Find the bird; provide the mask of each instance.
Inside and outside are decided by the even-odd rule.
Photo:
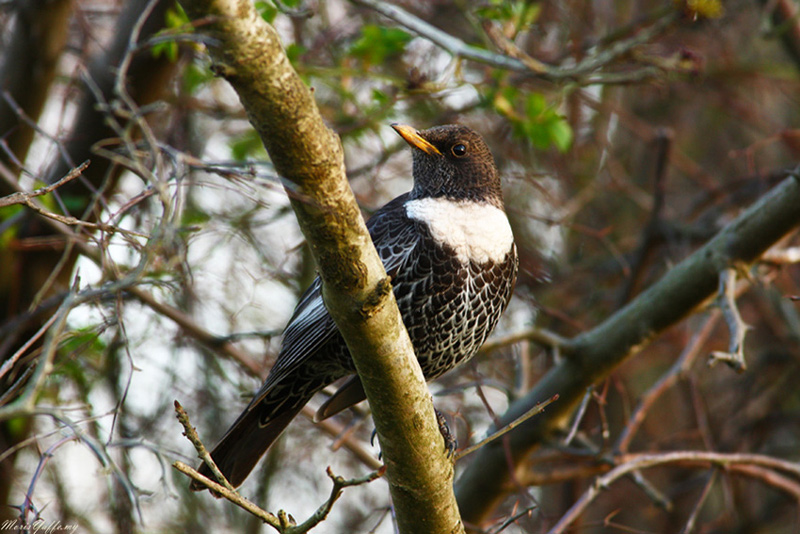
[[[464,125],[442,125],[419,131],[409,125],[391,124],[393,128],[412,149],[413,188],[377,210],[367,221],[367,228],[391,282],[399,310],[426,380],[431,381],[473,357],[497,324],[511,297],[518,270],[517,248],[505,210],[499,174],[492,153],[481,135]],[[286,327],[277,360],[258,392],[211,452],[213,460],[234,488],[241,485],[273,442],[318,391],[337,380],[350,376],[319,409],[314,420],[321,421],[366,399],[347,347],[322,299],[322,281],[318,276],[300,299]],[[203,463],[198,472],[215,481],[210,469]],[[201,483],[193,481],[192,490],[206,489]]]

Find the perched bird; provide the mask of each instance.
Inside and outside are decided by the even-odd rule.
[[[426,380],[432,380],[471,358],[494,329],[511,296],[517,273],[518,260],[513,236],[505,211],[497,168],[489,148],[479,134],[466,126],[448,125],[418,131],[407,125],[392,125],[399,135],[413,148],[413,189],[383,206],[366,222],[370,234],[391,281],[399,308]],[[212,451],[212,458],[234,487],[242,483],[268,448],[316,392],[342,377],[353,375],[317,412],[317,420],[328,418],[366,398],[346,345],[322,300],[321,281],[318,277],[302,296],[286,329],[277,361],[258,393]],[[214,480],[210,470],[203,464],[199,472]],[[202,485],[193,482],[192,489],[204,489]]]

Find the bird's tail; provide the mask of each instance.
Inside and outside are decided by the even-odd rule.
[[[233,487],[241,485],[263,455],[310,399],[310,397],[296,397],[292,399],[283,398],[277,407],[267,399],[245,410],[226,433],[211,453],[214,462]],[[197,471],[216,482],[215,476],[204,462]],[[200,491],[207,488],[194,480],[190,486],[193,491]]]

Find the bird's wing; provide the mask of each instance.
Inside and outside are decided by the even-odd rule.
[[[271,389],[294,371],[334,336],[339,334],[335,324],[323,302],[321,278],[317,277],[301,298],[285,330],[281,351],[267,379],[261,387],[250,405],[250,409],[257,405],[264,399]],[[408,195],[402,195],[378,210],[367,222],[367,227],[386,271],[391,278],[395,279],[418,242],[418,234],[406,216],[403,205]]]

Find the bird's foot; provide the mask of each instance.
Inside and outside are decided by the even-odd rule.
[[[450,430],[450,429],[444,414],[434,407],[435,412],[440,432],[444,440],[448,458],[454,457],[458,445],[457,440]],[[374,442],[377,435],[377,429],[373,429],[370,439],[370,445],[374,447]],[[379,460],[382,459],[382,451],[379,451],[378,456]]]
[[[438,409],[434,408],[440,432],[444,440],[448,458],[453,458],[455,454],[458,445],[457,440],[451,432],[445,417]]]
[[[374,428],[371,434],[370,441],[370,445],[374,447],[375,443],[374,444],[375,439],[377,436],[377,430],[378,429]],[[382,450],[379,450],[378,455],[378,460],[382,460]]]

